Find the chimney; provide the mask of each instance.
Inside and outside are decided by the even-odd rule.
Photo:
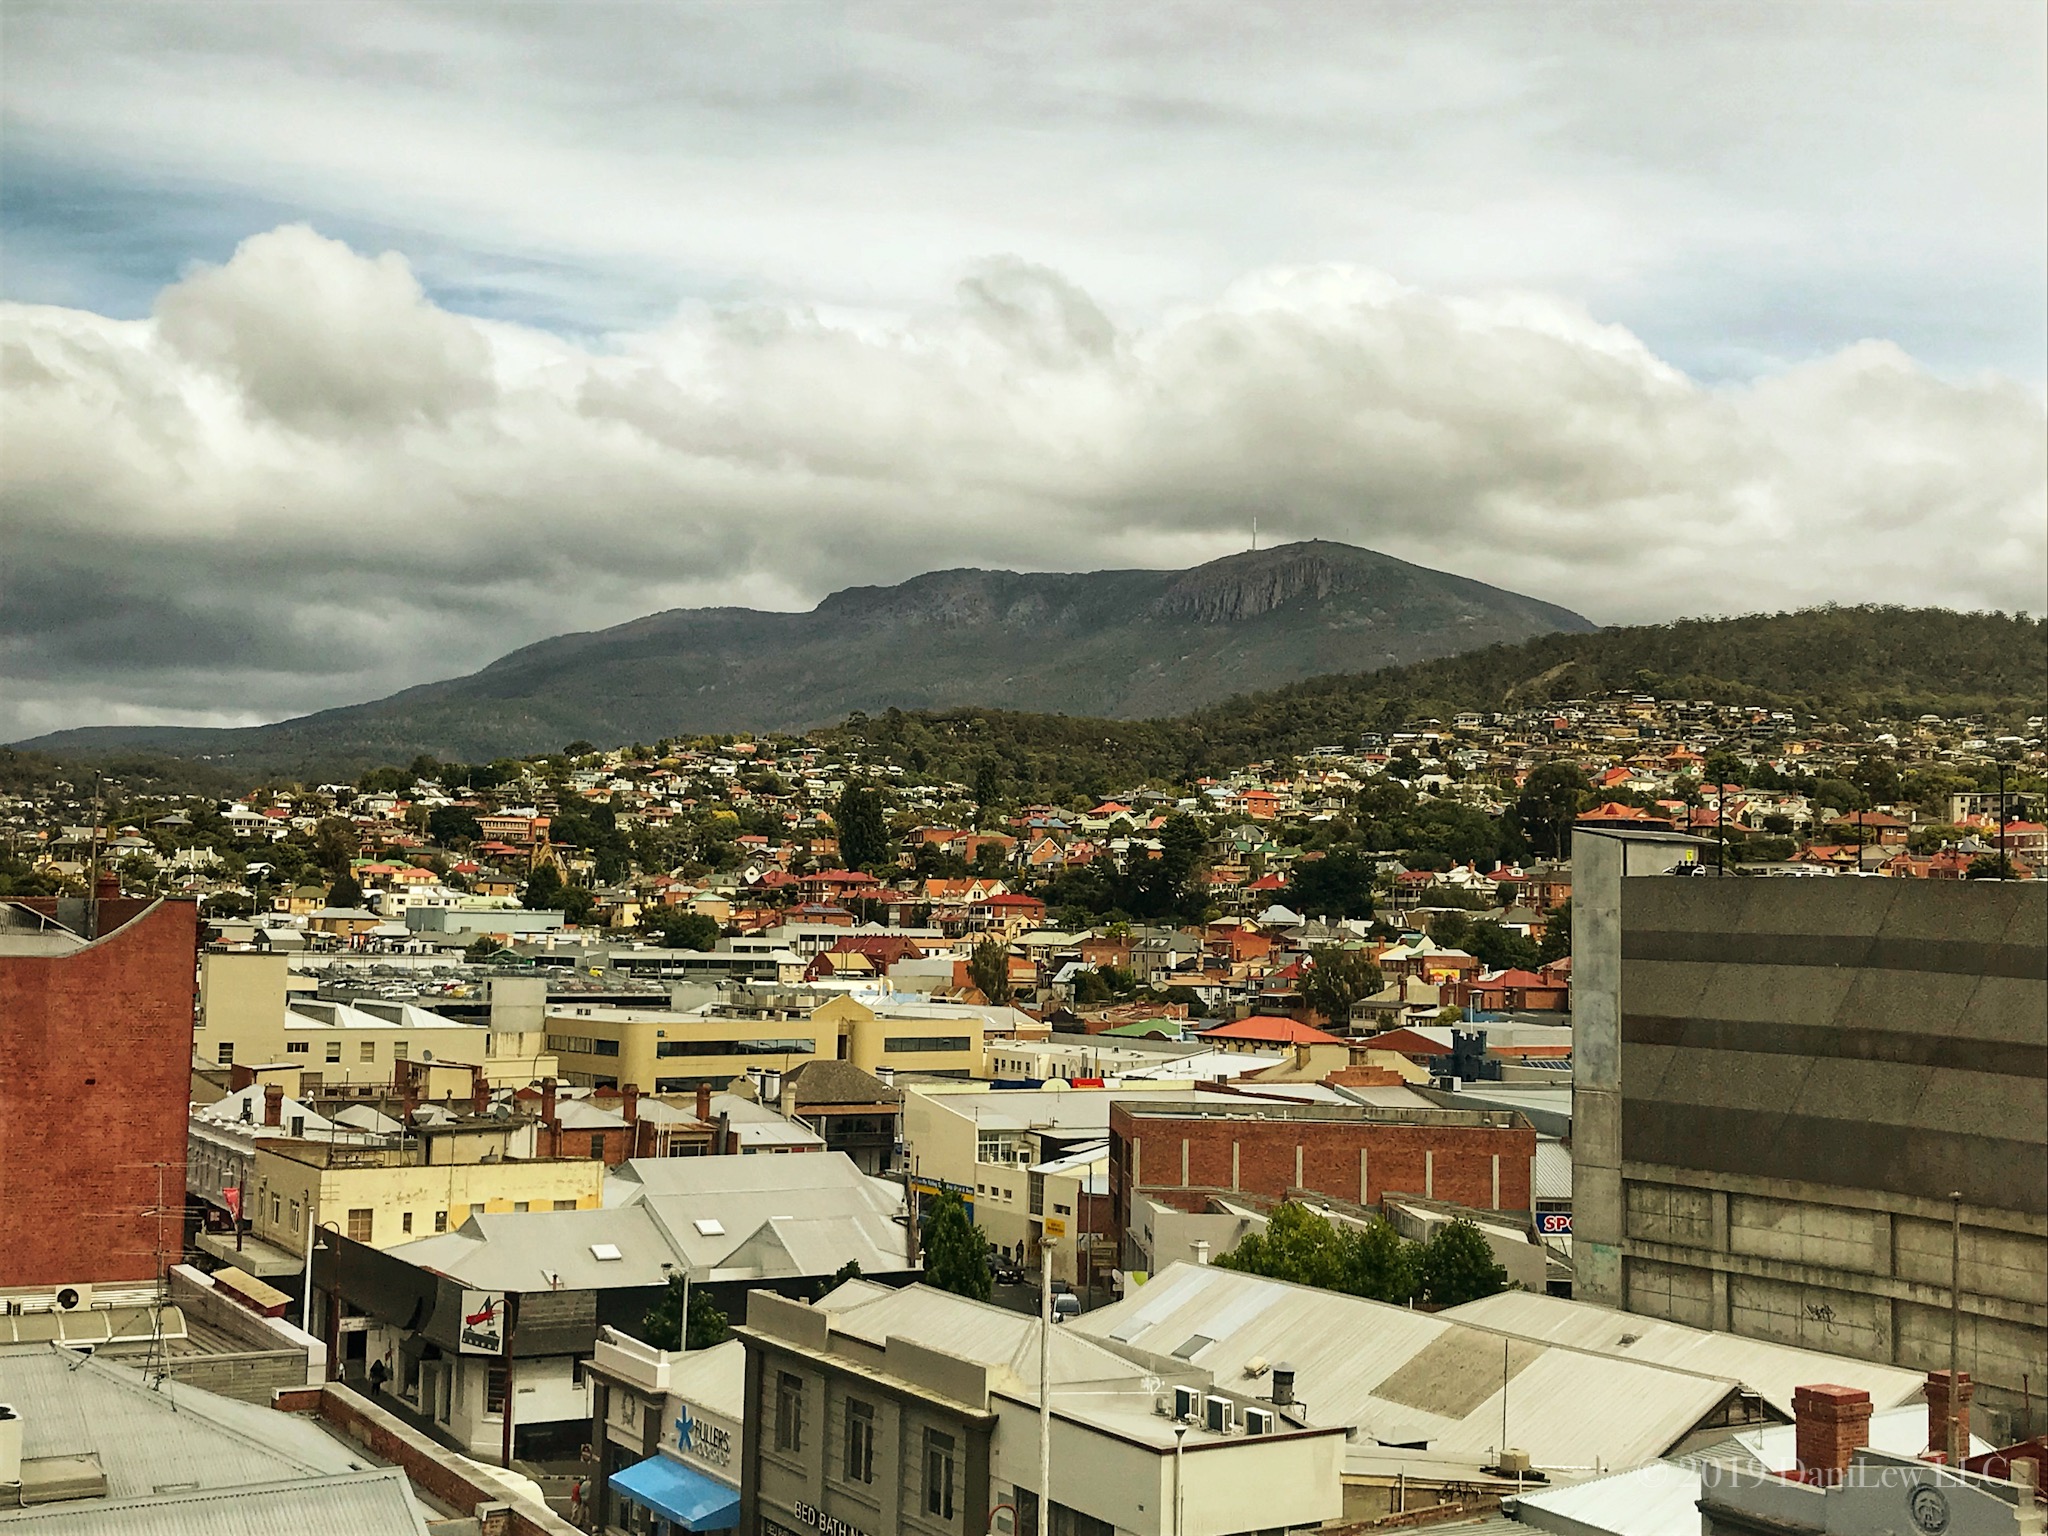
[[[638,1119],[637,1110],[640,1091],[637,1085],[629,1082],[622,1087],[622,1114],[629,1126],[636,1125]]]
[[[1291,1407],[1294,1402],[1294,1391],[1295,1371],[1291,1364],[1282,1361],[1272,1368],[1272,1400],[1276,1407]]]
[[[265,1084],[263,1090],[264,1105],[263,1124],[267,1127],[279,1127],[282,1122],[282,1103],[285,1093],[281,1084]]]
[[[1945,1455],[1948,1443],[1948,1419],[1951,1408],[1950,1372],[1944,1370],[1928,1372],[1925,1388],[1928,1411],[1928,1453]],[[1957,1445],[1960,1458],[1967,1460],[1970,1453],[1971,1405],[1975,1387],[1969,1372],[1958,1372],[1955,1379],[1954,1408],[1958,1421]]]
[[[700,1081],[696,1087],[696,1101],[695,1116],[699,1121],[709,1124],[711,1119],[710,1101],[711,1097],[711,1088],[709,1083]]]
[[[485,1071],[481,1068],[474,1068],[473,1073],[471,1099],[471,1109],[473,1114],[480,1116],[487,1114],[490,1108],[490,1087]]]
[[[557,1111],[557,1082],[552,1076],[543,1079],[541,1087],[542,1096],[541,1120],[551,1131],[559,1131]]]
[[[411,1070],[408,1062],[399,1062],[395,1071],[401,1106],[401,1119],[409,1128],[420,1105],[419,1083],[419,1075]]]
[[[95,896],[97,900],[103,901],[120,899],[121,893],[120,881],[118,874],[110,872],[99,874],[95,886]]]
[[[1837,1385],[1819,1384],[1794,1389],[1795,1439],[1798,1471],[1806,1480],[1825,1485],[1839,1484],[1855,1450],[1867,1446],[1872,1405],[1868,1392]]]

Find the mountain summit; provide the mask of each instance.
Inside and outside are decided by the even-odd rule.
[[[1181,713],[1232,695],[1329,673],[1371,671],[1556,631],[1588,632],[1597,626],[1564,608],[1349,545],[1312,540],[1226,557],[1189,570],[1034,573],[964,569],[926,573],[895,586],[845,588],[802,614],[729,608],[668,610],[601,631],[563,635],[519,649],[470,676],[413,688],[378,701],[251,729],[99,728],[58,733],[24,745],[70,755],[134,748],[210,757],[246,772],[337,771],[426,754],[466,761],[554,749],[577,737],[605,744],[703,732],[794,730],[836,722],[855,710],[981,706],[1130,719]]]

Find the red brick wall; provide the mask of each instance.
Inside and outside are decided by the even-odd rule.
[[[159,1236],[169,1265],[180,1261],[198,932],[194,903],[166,900],[84,949],[57,956],[0,956],[0,1286],[149,1280],[157,1277]]]
[[[1300,1188],[1354,1203],[1375,1204],[1388,1193],[1423,1195],[1483,1209],[1530,1211],[1536,1136],[1532,1127],[1507,1128],[1411,1125],[1348,1121],[1231,1119],[1137,1114],[1120,1103],[1111,1109],[1111,1183],[1116,1222],[1126,1225],[1132,1189],[1191,1213],[1203,1210],[1209,1194],[1235,1190],[1279,1199]],[[1500,1195],[1497,1207],[1493,1189],[1494,1157],[1499,1156]],[[1366,1153],[1367,1186],[1361,1197],[1361,1149]],[[1236,1147],[1236,1176],[1233,1180],[1232,1148]],[[1186,1179],[1181,1175],[1186,1142]]]

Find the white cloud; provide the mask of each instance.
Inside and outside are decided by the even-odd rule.
[[[583,348],[555,336],[452,314],[423,297],[406,263],[284,226],[164,290],[149,320],[119,322],[76,310],[0,305],[0,516],[8,563],[0,593],[0,737],[107,719],[273,717],[465,671],[519,642],[685,603],[803,606],[833,588],[966,563],[1057,569],[1187,564],[1241,547],[1254,514],[1267,536],[1340,538],[1558,601],[1610,622],[1840,600],[2042,609],[2048,560],[2042,399],[2011,380],[1938,378],[1891,345],[1871,342],[1737,386],[1706,387],[1568,301],[1528,291],[1434,295],[1375,272],[1333,266],[1264,270],[1158,319],[1122,320],[1061,273],[1017,258],[982,261],[961,277],[954,301],[895,321],[830,318],[796,307],[690,308],[665,327]]]

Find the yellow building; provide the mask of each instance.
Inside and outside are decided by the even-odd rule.
[[[566,1081],[586,1086],[636,1086],[655,1093],[688,1093],[704,1082],[721,1089],[754,1067],[786,1072],[814,1060],[844,1060],[869,1073],[884,1069],[961,1078],[974,1076],[981,1068],[986,1021],[982,1012],[967,1006],[933,1003],[918,995],[772,986],[734,987],[712,1002],[689,1008],[639,1008],[557,1003],[548,1005],[546,1048],[557,1056]]]
[[[461,1022],[409,1004],[366,1001],[353,1005],[320,1000],[311,993],[309,980],[291,974],[287,956],[241,951],[208,951],[200,957],[200,1010],[194,1029],[194,1061],[206,1066],[286,1064],[327,1088],[345,1084],[365,1087],[392,1083],[397,1060],[482,1067],[491,1086],[523,1087],[560,1072],[546,1048],[540,1007],[532,1002],[501,1011],[494,996],[492,1024]]]
[[[308,1237],[307,1223],[329,1225],[354,1240],[382,1249],[458,1227],[472,1215],[515,1211],[588,1209],[601,1206],[606,1164],[594,1159],[509,1160],[480,1161],[453,1138],[436,1136],[430,1144],[438,1161],[426,1161],[418,1148],[360,1147],[309,1141],[273,1140],[258,1142],[249,1211],[250,1235],[286,1252],[302,1252]]]

